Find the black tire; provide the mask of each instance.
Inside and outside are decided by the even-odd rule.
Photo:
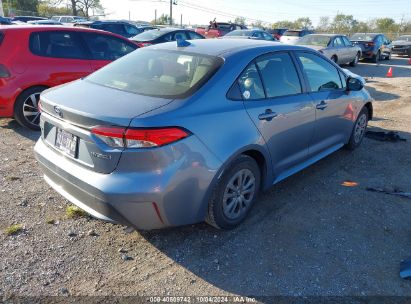
[[[48,88],[47,87],[41,86],[35,86],[37,87],[32,87],[22,92],[17,98],[14,107],[14,116],[17,121],[21,126],[29,128],[33,130],[40,130],[39,124],[40,118],[39,112],[37,107],[39,98],[41,92]],[[32,115],[26,114],[30,112],[32,113]]]
[[[358,64],[360,57],[360,53],[357,53],[356,56],[353,61],[352,61],[348,64],[352,67],[354,67]]]
[[[345,147],[349,150],[353,150],[360,146],[361,143],[365,135],[369,117],[368,110],[365,106],[360,112],[354,125],[349,141],[346,145]],[[356,133],[361,131],[361,134]],[[365,125],[363,125],[364,123],[365,121]],[[363,129],[361,130],[358,129]]]
[[[261,173],[256,161],[252,158],[242,154],[239,158],[237,158],[223,174],[214,189],[209,202],[208,210],[208,214],[206,218],[206,222],[218,229],[232,229],[239,225],[242,221],[243,222],[255,201],[260,189]],[[236,176],[242,175],[245,178],[240,187],[237,182],[237,187],[234,191],[236,184],[234,183]],[[247,180],[255,186],[243,187]],[[230,218],[228,214],[234,215]],[[231,208],[230,206],[235,206]]]
[[[391,52],[389,53],[388,53],[387,57],[386,55],[384,59],[387,60],[391,60],[391,54],[392,56]]]
[[[378,63],[381,59],[381,54],[380,49],[372,58],[372,62],[374,63]]]

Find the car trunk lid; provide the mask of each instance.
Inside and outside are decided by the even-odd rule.
[[[41,96],[41,105],[42,115],[41,119],[42,139],[54,150],[80,165],[101,173],[111,173],[116,167],[123,151],[123,147],[112,147],[91,131],[96,126],[105,127],[116,126],[126,129],[129,125],[133,118],[171,103],[172,99],[149,97],[102,86],[83,80],[79,80],[72,83],[45,91]],[[95,99],[100,101],[96,107]],[[87,102],[93,98],[95,102]]]

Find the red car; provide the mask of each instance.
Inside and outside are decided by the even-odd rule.
[[[22,125],[34,129],[39,129],[39,119],[38,102],[40,94],[45,89],[81,78],[104,66],[112,61],[125,55],[138,48],[136,44],[121,36],[104,31],[81,28],[54,26],[0,26],[0,117],[13,117]]]

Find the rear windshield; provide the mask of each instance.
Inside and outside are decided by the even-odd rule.
[[[118,60],[104,68],[92,74],[86,78],[88,81],[108,87],[148,96],[170,98],[184,98],[192,94],[200,88],[217,70],[222,64],[223,60],[218,57],[175,51],[144,49],[138,49],[138,50]]]
[[[252,35],[252,31],[244,30],[235,30],[225,35],[228,36],[247,36],[247,37]]]
[[[151,41],[156,39],[166,33],[166,32],[158,30],[159,29],[152,29],[154,30],[149,30],[141,33],[131,38],[132,40],[139,41]]]
[[[300,38],[299,43],[300,44],[317,46],[321,46],[324,47],[328,46],[330,39],[331,38],[327,36],[315,35],[307,35]]]
[[[411,35],[403,35],[405,36],[401,36],[395,40],[401,40],[409,42],[411,42]]]
[[[362,33],[364,34],[358,33],[357,34],[353,34],[350,38],[350,40],[358,40],[367,41],[371,41],[375,38],[376,34],[370,34]]]
[[[303,32],[299,31],[286,31],[284,34],[284,36],[297,36],[297,37],[301,36],[301,33]]]

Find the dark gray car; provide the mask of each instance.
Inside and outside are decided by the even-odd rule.
[[[393,47],[392,49],[392,53],[398,55],[404,55],[409,57],[410,59],[411,57],[411,35],[403,35],[399,37],[392,42]]]
[[[226,229],[233,228],[244,220],[258,197],[258,193],[312,164],[344,146],[352,150],[361,144],[368,120],[372,118],[371,97],[358,79],[350,77],[337,65],[319,53],[307,48],[246,39],[209,39],[185,41],[183,45],[172,42],[139,49],[85,78],[44,92],[41,96],[41,136],[35,147],[36,157],[44,173],[45,180],[57,191],[73,203],[98,218],[144,229],[150,229],[197,223],[205,220],[213,226]]]
[[[311,34],[303,37],[298,40],[297,45],[305,46],[316,50],[324,54],[328,58],[332,60],[338,64],[349,64],[354,67],[358,62],[361,57],[361,49],[359,46],[353,45],[345,35],[331,34]]]
[[[243,30],[235,30],[229,33],[222,37],[224,39],[242,39],[251,39],[258,40],[275,41],[279,41],[267,32],[257,29],[249,29],[251,30],[245,29],[241,29]]]

